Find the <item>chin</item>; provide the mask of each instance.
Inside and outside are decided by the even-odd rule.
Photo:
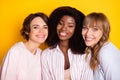
[[[86,47],[87,46],[91,47],[93,45],[91,44],[86,43]]]

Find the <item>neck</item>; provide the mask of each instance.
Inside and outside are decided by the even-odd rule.
[[[36,51],[39,46],[39,45],[30,41],[27,41],[26,43],[25,41],[25,45],[30,52],[34,55],[36,54]]]
[[[69,46],[68,42],[60,42],[59,45],[60,48],[63,53],[63,54],[67,54],[68,48],[69,50]]]

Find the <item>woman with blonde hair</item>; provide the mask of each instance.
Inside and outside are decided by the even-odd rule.
[[[85,18],[83,22],[82,35],[87,46],[86,51],[86,55],[91,54],[90,66],[94,71],[94,77],[95,79],[93,80],[120,80],[120,69],[119,71],[120,65],[120,52],[116,46],[108,40],[109,38],[110,28],[110,24],[107,18],[103,13],[98,13],[94,12],[89,14],[85,17]]]

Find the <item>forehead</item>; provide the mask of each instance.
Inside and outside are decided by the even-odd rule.
[[[61,21],[70,23],[74,23],[75,25],[75,19],[73,17],[67,15],[63,16],[60,20]]]
[[[31,22],[38,21],[42,21],[44,20],[40,17],[34,17]]]
[[[93,18],[86,18],[84,21],[83,25],[90,27],[95,27],[102,28],[103,24],[102,20]]]
[[[40,17],[35,17],[30,23],[30,25],[35,24],[46,24],[44,20]]]
[[[68,18],[70,18],[74,20],[74,18],[73,17],[68,15],[65,15],[61,17],[61,19]]]

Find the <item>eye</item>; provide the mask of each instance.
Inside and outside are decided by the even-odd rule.
[[[35,29],[38,27],[36,26],[32,27]]]
[[[96,26],[95,28],[94,26],[93,31],[98,31],[99,30]]]
[[[36,29],[40,26],[38,25],[33,25],[32,28],[34,29]]]
[[[63,25],[63,22],[61,21],[59,21],[58,25]]]
[[[83,26],[82,30],[86,30],[89,29],[85,26]]]
[[[48,29],[48,26],[46,25],[45,24],[43,28],[45,29]]]
[[[68,27],[73,28],[75,26],[73,25],[68,25]]]

